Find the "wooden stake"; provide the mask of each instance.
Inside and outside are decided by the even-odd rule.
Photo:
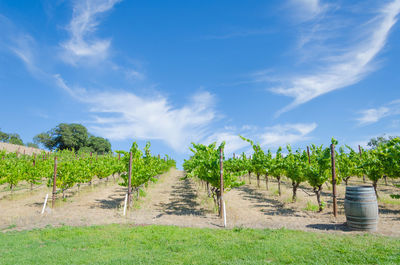
[[[48,194],[46,194],[45,199],[41,213],[42,215],[44,213],[46,206],[48,198]]]
[[[308,161],[310,165],[310,151],[308,146],[307,145],[307,149]]]
[[[53,183],[52,200],[52,208],[56,207],[55,206],[56,192],[56,184],[57,168],[57,156],[55,156],[54,161],[54,168]]]
[[[361,147],[359,144],[358,146],[360,158],[362,158],[362,152]],[[363,175],[363,183],[366,183],[365,175]]]
[[[125,216],[126,215],[127,201],[128,195],[127,193],[125,197],[124,206],[123,215]]]
[[[334,217],[337,217],[337,206],[336,189],[336,176],[335,159],[335,148],[334,144],[331,144],[331,154],[332,172],[332,181],[333,199],[333,209]]]
[[[223,150],[221,147],[220,152],[220,208],[220,216],[221,218],[225,218],[224,213],[225,209],[224,208],[223,195],[224,191],[224,187],[223,170]]]
[[[132,193],[131,182],[132,166],[132,152],[130,152],[129,155],[129,163],[128,180],[128,210],[131,204],[131,196],[132,198],[131,193]]]

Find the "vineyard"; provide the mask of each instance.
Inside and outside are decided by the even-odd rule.
[[[53,188],[53,205],[56,194],[62,194],[62,198],[65,199],[65,192],[74,187],[80,188],[82,184],[91,184],[94,179],[100,180],[118,177],[123,181],[119,184],[126,187],[130,184],[128,194],[133,190],[139,196],[142,187],[156,181],[156,176],[165,172],[170,168],[175,166],[175,161],[167,157],[162,159],[160,156],[153,156],[150,152],[150,143],[147,143],[143,152],[139,149],[137,144],[133,143],[132,147],[129,152],[121,151],[117,151],[116,154],[111,153],[100,155],[94,155],[91,153],[77,152],[66,150],[50,153],[43,152],[41,155],[28,155],[17,153],[7,153],[4,151],[0,151],[0,185],[6,185],[10,192],[18,188],[20,184],[29,184],[31,191],[37,186],[46,185]]]
[[[321,193],[325,184],[339,184],[343,182],[347,185],[351,177],[362,177],[365,184],[365,176],[371,181],[377,197],[379,197],[378,188],[378,180],[384,179],[386,185],[388,179],[394,180],[400,177],[400,138],[394,138],[384,144],[379,145],[377,149],[364,150],[359,146],[359,154],[348,146],[340,147],[338,153],[333,149],[337,142],[334,138],[330,147],[312,145],[306,149],[293,151],[289,144],[286,148],[286,156],[282,154],[283,150],[280,146],[273,157],[271,151],[264,152],[259,144],[255,144],[252,140],[240,137],[252,146],[253,153],[249,158],[243,153],[240,157],[235,157],[219,162],[218,156],[226,143],[222,143],[217,149],[215,142],[208,146],[200,144],[194,144],[191,150],[194,154],[189,160],[185,160],[184,167],[188,177],[195,177],[205,182],[209,196],[213,197],[217,205],[220,197],[221,184],[220,179],[220,167],[222,162],[224,166],[223,177],[224,189],[229,190],[244,184],[245,174],[249,177],[249,183],[251,184],[251,174],[256,174],[257,187],[260,187],[261,178],[264,177],[266,189],[268,190],[270,177],[275,178],[278,184],[278,195],[281,196],[281,181],[284,176],[292,183],[292,202],[296,201],[298,187],[306,181],[312,188],[317,200],[319,211],[323,211],[325,204],[321,199]],[[400,198],[400,194],[392,194],[391,198]],[[334,173],[335,178],[331,178]]]
[[[373,185],[380,198],[380,218],[379,233],[398,235],[393,230],[400,218],[398,177],[399,167],[399,139],[393,139],[375,149],[365,150],[361,148],[357,151],[347,146],[337,148],[338,142],[333,139],[330,147],[311,145],[303,149],[293,150],[290,146],[279,148],[273,153],[250,140],[242,137],[252,147],[252,153],[226,158],[223,151],[225,144],[192,144],[190,158],[183,162],[184,171],[175,171],[175,161],[167,157],[163,158],[151,154],[149,142],[142,151],[135,142],[128,152],[122,151],[101,155],[80,152],[62,151],[29,156],[18,153],[1,153],[0,168],[1,175],[0,206],[3,210],[0,230],[14,227],[42,227],[47,224],[58,225],[62,224],[79,225],[116,223],[157,224],[204,227],[232,227],[239,226],[261,228],[278,228],[282,227],[305,230],[346,231],[343,207],[345,185]],[[54,184],[57,204],[52,210],[49,205],[42,218],[40,212],[46,192],[51,194]],[[124,218],[124,197],[131,194],[136,202]],[[338,202],[338,216],[333,219],[333,182],[336,186],[336,198]],[[332,167],[336,178],[332,181]],[[220,217],[225,217],[224,223]]]

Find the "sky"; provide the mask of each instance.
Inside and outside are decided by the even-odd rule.
[[[87,127],[90,133],[110,139],[113,150],[128,150],[134,140],[141,146],[151,140],[153,153],[167,154],[177,160],[179,166],[190,154],[190,142],[207,143],[226,141],[225,155],[250,151],[249,145],[239,138],[239,134],[252,139],[266,149],[275,150],[279,146],[290,144],[295,148],[303,148],[311,143],[328,145],[333,136],[342,144],[365,146],[370,138],[383,135],[400,135],[400,66],[400,30],[399,26],[400,0],[327,1],[323,0],[171,1],[85,0],[0,0],[0,129],[5,132],[19,134],[25,142],[30,142],[36,134],[49,130],[60,123],[80,123]]]

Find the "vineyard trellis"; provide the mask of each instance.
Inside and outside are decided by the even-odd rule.
[[[92,153],[78,152],[71,150],[65,150],[49,153],[44,152],[39,155],[28,155],[17,153],[6,153],[3,149],[0,153],[0,185],[7,184],[11,192],[22,182],[29,183],[32,190],[35,185],[40,185],[45,184],[49,187],[53,187],[59,191],[52,190],[56,193],[61,193],[63,198],[65,198],[67,190],[75,186],[79,188],[83,183],[91,183],[95,176],[99,179],[107,179],[116,175],[122,178],[121,186],[128,186],[127,180],[129,164],[129,152],[120,151],[93,156]],[[164,158],[152,155],[150,151],[150,143],[147,143],[144,149],[144,154],[138,147],[137,143],[133,142],[130,152],[134,154],[132,181],[135,190],[139,196],[141,188],[146,185],[150,181],[156,181],[156,176],[167,171],[172,167],[175,167],[176,162],[167,156]]]
[[[333,193],[332,197],[335,205],[336,192],[335,186],[343,181],[347,185],[350,177],[367,177],[371,180],[377,196],[378,196],[377,182],[384,177],[395,179],[400,177],[400,138],[393,138],[379,145],[374,149],[365,150],[359,147],[359,154],[349,146],[341,146],[337,152],[334,147],[339,143],[333,138],[329,147],[312,144],[305,149],[292,150],[290,144],[286,148],[287,154],[283,155],[283,149],[279,146],[274,158],[270,150],[264,151],[259,144],[255,143],[251,140],[240,136],[242,140],[246,141],[252,146],[253,152],[248,158],[244,153],[240,156],[224,160],[224,186],[227,191],[235,187],[243,185],[244,176],[248,175],[250,185],[252,172],[256,175],[257,184],[260,188],[260,177],[264,174],[267,190],[268,188],[268,176],[276,177],[278,184],[278,194],[281,195],[280,185],[283,175],[291,181],[292,187],[292,202],[297,200],[297,190],[303,182],[307,182],[312,188],[317,200],[319,212],[323,211],[325,204],[320,198],[325,183],[332,184]],[[218,168],[219,167],[218,152],[225,145],[224,141],[219,147],[214,143],[206,145],[192,143],[191,150],[193,154],[183,165],[187,177],[195,177],[206,183],[209,196],[214,198],[214,203],[221,209],[218,201],[220,196]],[[399,198],[399,194],[393,194],[392,198]],[[334,204],[334,214],[336,209]]]

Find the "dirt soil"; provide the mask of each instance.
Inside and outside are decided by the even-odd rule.
[[[0,196],[0,231],[21,230],[54,226],[71,225],[75,226],[117,223],[126,223],[138,225],[158,224],[163,225],[173,225],[189,227],[200,227],[219,228],[223,227],[223,221],[218,217],[213,205],[212,199],[208,198],[205,188],[201,184],[189,179],[181,180],[184,172],[172,169],[169,173],[162,175],[157,183],[149,185],[145,190],[147,196],[134,201],[134,205],[127,215],[123,217],[123,207],[126,189],[118,185],[118,181],[111,178],[108,182],[104,180],[94,182],[91,186],[87,185],[81,186],[79,191],[76,187],[67,193],[67,200],[58,199],[55,209],[51,209],[51,198],[43,216],[40,214],[46,192],[51,197],[51,190],[44,186],[31,191],[22,191]],[[325,186],[322,198],[327,204],[327,208],[321,213],[306,210],[307,205],[316,203],[316,198],[312,196],[312,191],[306,184],[298,192],[298,201],[294,203],[290,202],[291,190],[289,183],[282,184],[282,196],[277,195],[277,181],[270,181],[268,192],[264,182],[258,188],[254,177],[250,185],[246,177],[247,184],[239,188],[229,191],[225,196],[228,228],[239,227],[262,228],[283,228],[310,231],[317,231],[342,234],[361,233],[350,231],[345,224],[343,205],[345,187],[341,184],[338,188],[339,217],[335,219],[332,215],[329,187]],[[400,237],[400,204],[379,203],[380,214],[377,234]],[[383,198],[392,192],[389,186],[380,186]],[[356,179],[353,184],[359,184]]]

